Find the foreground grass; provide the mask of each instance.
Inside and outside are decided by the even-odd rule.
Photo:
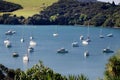
[[[14,3],[19,4],[23,7],[23,9],[12,12],[12,14],[16,14],[18,16],[23,16],[27,18],[28,17],[38,13],[46,7],[49,6],[58,1],[59,0],[6,0],[6,1]]]

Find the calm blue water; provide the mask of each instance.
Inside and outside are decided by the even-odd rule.
[[[91,80],[95,80],[99,77],[101,77],[102,78],[104,73],[105,67],[105,65],[110,56],[111,56],[115,53],[106,54],[102,54],[102,49],[108,47],[106,46],[110,46],[110,48],[116,52],[119,48],[120,50],[120,29],[117,29],[103,28],[103,34],[105,37],[104,39],[100,39],[99,36],[100,28],[95,27],[91,27],[90,29],[90,33],[91,39],[92,40],[88,46],[84,46],[82,45],[80,39],[79,41],[79,36],[82,35],[86,36],[87,34],[87,27],[69,26],[58,26],[58,29],[59,36],[54,38],[52,34],[56,31],[56,28],[57,26],[33,26],[15,25],[0,25],[0,63],[10,68],[15,68],[13,69],[20,68],[23,70],[27,70],[25,69],[30,68],[35,64],[37,64],[39,60],[42,60],[44,64],[45,65],[51,68],[55,71],[60,73],[64,75],[73,74],[77,75],[78,74],[84,74]],[[29,54],[30,59],[29,63],[23,63],[22,57],[27,53],[27,49],[29,44],[29,37],[32,36],[33,36],[35,41],[37,42],[37,46],[35,48],[35,52]],[[3,43],[6,38],[9,38],[12,44],[12,48],[9,49],[4,46],[4,43]],[[57,49],[61,48],[62,47],[63,47],[69,50],[69,53],[67,54],[57,54]],[[17,31],[15,32],[17,33],[11,36],[6,36],[4,33],[10,29]],[[80,46],[81,47],[73,48],[70,44],[74,41],[78,41]],[[15,58],[13,58],[11,53],[15,51],[18,52],[20,56],[21,57]],[[84,57],[84,53],[86,49],[87,50],[90,52],[90,56],[87,58]],[[105,36],[109,33],[113,33],[114,37],[110,38]],[[20,42],[21,37],[23,37],[25,38],[25,42],[23,43]]]

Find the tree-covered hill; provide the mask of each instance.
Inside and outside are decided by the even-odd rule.
[[[70,25],[87,25],[89,21],[89,23],[90,25],[99,26],[117,27],[120,27],[120,5],[115,5],[114,1],[113,3],[95,2],[83,2],[76,0],[59,0],[58,2],[54,3],[50,6],[46,7],[38,14],[36,14],[32,16],[27,18],[27,19],[22,16],[18,17],[15,15],[11,16],[7,15],[0,16],[0,24],[21,24],[38,25]]]
[[[12,3],[0,0],[0,12],[11,12],[19,9],[23,9],[21,8],[23,7],[17,4]]]
[[[120,7],[119,5],[115,5],[113,1],[112,5],[111,3],[95,2],[79,2],[75,0],[59,0],[59,2],[55,3],[51,6],[47,7],[44,11],[41,12],[41,15],[43,15],[47,18],[51,19],[51,18],[55,17],[55,19],[53,21],[57,24],[78,24],[82,25],[86,24],[89,20],[91,25],[100,26],[115,26],[120,27]]]

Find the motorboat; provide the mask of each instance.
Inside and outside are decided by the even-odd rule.
[[[60,34],[57,33],[54,33],[53,36],[56,37]]]
[[[37,43],[35,41],[31,40],[29,44],[31,46],[36,46]]]
[[[89,52],[87,51],[85,51],[84,54],[85,57],[89,56]]]
[[[84,39],[83,35],[80,35],[80,40],[83,40]]]
[[[23,57],[23,61],[29,61],[28,53],[27,55],[26,53]]]
[[[34,48],[30,46],[28,49],[28,53],[34,52]]]
[[[11,30],[7,30],[9,31],[5,32],[6,35],[12,35],[16,33],[16,31]]]
[[[79,45],[77,41],[74,41],[72,44],[73,47],[79,47]]]
[[[111,33],[107,34],[107,37],[113,37],[113,35],[114,34]]]
[[[88,41],[84,40],[82,42],[83,45],[88,45],[89,44]]]
[[[19,54],[17,52],[13,52],[12,56],[15,57],[19,57]]]
[[[112,51],[112,50],[108,48],[104,48],[103,51],[103,53],[113,53],[115,51]]]
[[[64,48],[60,48],[62,49],[58,49],[57,52],[58,53],[69,53],[67,52],[69,51]]]

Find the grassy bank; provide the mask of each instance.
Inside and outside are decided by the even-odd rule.
[[[31,16],[37,13],[40,13],[38,12],[42,10],[46,7],[49,6],[58,1],[59,0],[6,0],[6,1],[14,3],[19,4],[23,7],[23,9],[12,12],[12,14],[16,14],[18,16],[23,16],[27,18],[29,16]]]

